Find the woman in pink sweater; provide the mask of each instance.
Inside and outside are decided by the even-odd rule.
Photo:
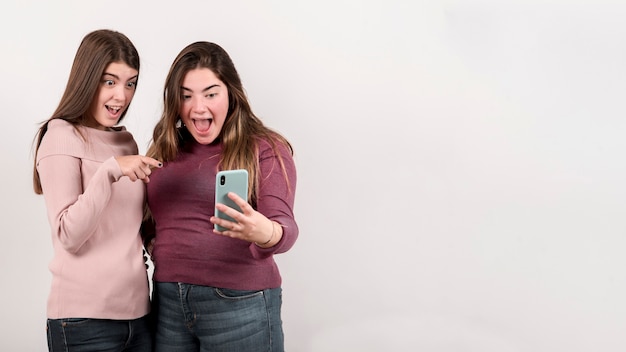
[[[151,336],[147,317],[150,307],[148,278],[143,256],[143,247],[139,230],[142,219],[145,200],[145,183],[149,182],[152,167],[160,167],[160,161],[139,154],[134,137],[122,126],[116,127],[125,115],[135,92],[139,71],[139,56],[135,47],[125,35],[111,30],[95,30],[84,37],[77,51],[64,94],[55,112],[40,128],[37,135],[34,169],[34,191],[44,195],[50,227],[54,255],[49,267],[52,274],[52,283],[47,306],[48,351],[151,351]]]
[[[164,113],[155,128],[148,155],[164,161],[163,168],[155,170],[147,187],[149,207],[153,217],[156,237],[152,254],[155,265],[153,300],[156,319],[155,348],[156,352],[241,351],[282,352],[284,348],[281,314],[282,297],[281,276],[273,255],[287,252],[294,244],[299,234],[293,211],[296,186],[296,171],[291,144],[281,135],[265,126],[252,111],[235,67],[228,54],[217,43],[197,42],[186,46],[174,60],[166,79],[164,97]],[[229,195],[244,212],[240,213],[224,204],[215,204],[215,178],[218,170],[246,169],[250,177],[247,197],[243,200],[234,193]],[[215,207],[236,221],[221,220],[213,216]],[[227,229],[223,231],[212,230],[216,224]]]

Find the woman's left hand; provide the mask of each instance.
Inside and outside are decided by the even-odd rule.
[[[232,200],[242,209],[242,213],[232,208],[220,203],[216,204],[216,208],[236,221],[234,222],[212,216],[209,221],[228,230],[223,231],[213,230],[214,233],[251,242],[254,242],[265,247],[273,246],[277,241],[275,241],[275,226],[274,222],[252,208],[252,206],[234,192],[229,192],[228,197]]]

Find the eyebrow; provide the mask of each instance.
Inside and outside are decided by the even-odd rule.
[[[106,72],[105,73],[104,71],[103,76],[111,76],[118,80],[120,79],[120,77],[114,74]],[[134,76],[127,80],[129,81],[135,79],[137,79],[138,75],[136,75]]]
[[[202,92],[205,92],[215,87],[219,87],[219,84],[214,84],[212,85],[207,87],[202,90]],[[181,86],[182,91],[183,90],[190,91],[192,90],[183,86]]]

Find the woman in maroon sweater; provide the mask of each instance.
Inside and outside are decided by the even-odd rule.
[[[281,276],[272,255],[288,251],[296,241],[298,230],[293,211],[296,182],[296,172],[291,145],[282,135],[266,127],[252,112],[236,69],[228,54],[218,45],[206,42],[196,42],[183,49],[173,62],[166,80],[164,95],[164,111],[153,132],[153,142],[148,151],[149,155],[164,162],[163,167],[153,171],[148,188],[148,204],[152,219],[145,225],[154,229],[155,238],[146,237],[155,264],[153,297],[156,317],[156,351],[284,351],[281,315]],[[221,170],[246,169],[250,175],[248,199],[243,199],[232,193],[228,196],[243,210],[242,214],[222,204],[214,204],[216,173]],[[233,218],[234,222],[216,218],[213,211],[217,208]],[[215,224],[225,227],[223,233],[213,229]]]

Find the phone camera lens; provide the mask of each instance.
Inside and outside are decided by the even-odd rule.
[[[220,185],[222,185],[222,187],[225,183],[225,176],[222,175],[220,178]]]

